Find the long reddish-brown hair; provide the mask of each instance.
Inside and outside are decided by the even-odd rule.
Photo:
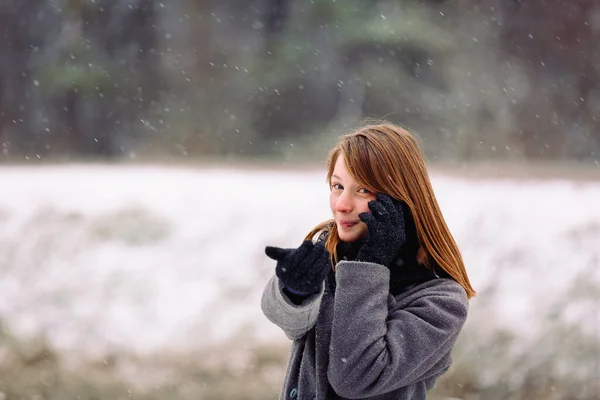
[[[364,125],[354,132],[343,136],[329,154],[328,163],[327,181],[330,185],[335,164],[339,156],[343,156],[349,175],[360,184],[375,192],[384,193],[404,202],[413,214],[420,246],[417,255],[418,262],[426,268],[431,268],[434,262],[456,281],[463,286],[469,299],[476,294],[469,281],[459,249],[444,219],[433,191],[421,149],[415,137],[405,129],[390,123]],[[340,241],[336,225],[332,219],[319,224],[307,235],[305,239],[312,239],[318,232],[328,231],[325,247],[332,256],[332,264],[338,263],[336,247]]]

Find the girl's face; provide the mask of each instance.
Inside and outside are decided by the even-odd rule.
[[[367,225],[360,220],[358,215],[363,212],[370,212],[368,205],[369,201],[375,200],[375,193],[369,190],[365,187],[357,182],[348,174],[343,156],[339,155],[336,161],[330,183],[330,207],[336,223],[340,240],[347,242],[352,242],[366,237],[368,232]]]

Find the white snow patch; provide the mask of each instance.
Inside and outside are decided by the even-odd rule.
[[[34,167],[1,167],[0,179],[0,319],[17,335],[45,334],[59,349],[77,349],[99,354],[112,349],[146,352],[204,346],[222,342],[241,332],[251,341],[285,340],[284,335],[260,313],[260,294],[275,265],[264,254],[264,245],[296,247],[315,224],[329,218],[328,193],[324,172],[174,168],[134,166],[75,165]],[[557,309],[559,301],[572,294],[577,282],[600,288],[600,210],[600,182],[473,180],[433,176],[432,180],[440,206],[461,249],[474,287],[480,294],[472,300],[467,327],[480,330],[482,337],[500,328],[516,332],[525,344],[540,333],[542,318]],[[566,322],[586,326],[592,334],[599,334],[597,312],[598,302],[585,298],[561,309]]]

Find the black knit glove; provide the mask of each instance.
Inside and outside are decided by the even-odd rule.
[[[368,235],[357,256],[357,260],[376,263],[386,266],[391,263],[406,240],[406,235],[402,203],[392,199],[389,195],[378,193],[375,201],[370,201],[368,205],[371,212],[364,212],[359,214],[360,220],[367,224],[368,230]]]
[[[314,244],[309,240],[305,240],[298,249],[284,249],[276,247],[266,246],[265,251],[267,256],[277,261],[276,270],[276,276],[279,278],[283,285],[295,294],[303,295],[307,295],[318,292],[331,267],[329,254],[326,250],[323,243]]]

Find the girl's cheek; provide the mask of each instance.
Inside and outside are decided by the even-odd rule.
[[[335,209],[336,202],[337,200],[337,196],[332,191],[330,194],[330,207],[333,212]]]
[[[368,202],[371,200],[366,199],[368,200],[363,201],[361,204],[360,208],[360,212],[369,212],[370,210],[368,204]]]

